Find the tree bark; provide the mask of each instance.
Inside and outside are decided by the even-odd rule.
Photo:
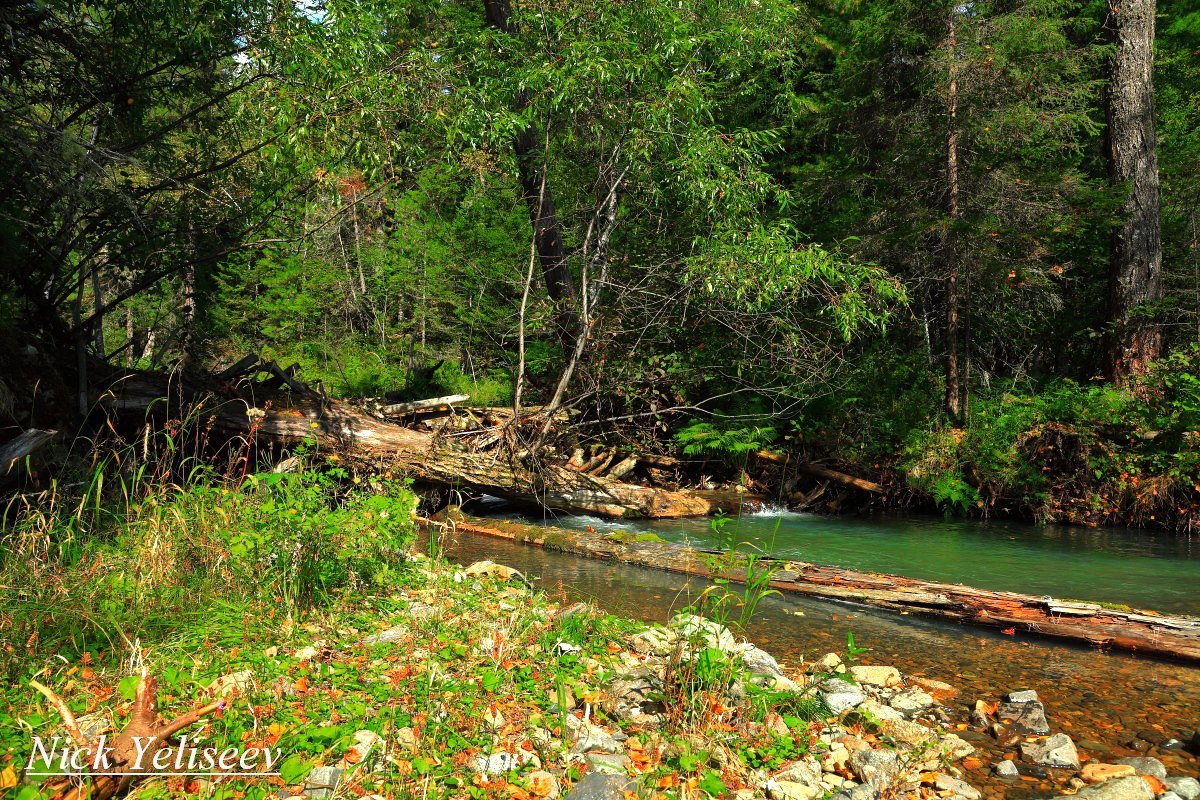
[[[958,11],[951,9],[948,26],[948,44],[951,54],[946,108],[948,117],[947,152],[947,205],[948,227],[946,238],[947,275],[946,292],[946,338],[947,348],[946,371],[946,409],[952,420],[961,421],[964,412],[963,403],[964,391],[960,358],[960,278],[961,266],[958,256],[956,225],[959,217],[959,204],[958,97],[957,72],[954,57],[956,38],[954,14]]]
[[[1109,0],[1109,13],[1114,22],[1116,50],[1112,62],[1107,108],[1107,149],[1110,183],[1127,188],[1128,194],[1121,210],[1122,222],[1112,235],[1109,276],[1109,320],[1112,327],[1106,344],[1106,373],[1110,380],[1120,383],[1144,370],[1160,353],[1163,333],[1152,316],[1153,306],[1163,300],[1162,251],[1159,209],[1160,201],[1152,79],[1156,3],[1152,0]]]
[[[575,319],[576,289],[567,264],[567,255],[553,197],[545,183],[542,133],[536,123],[531,122],[513,141],[513,149],[516,160],[523,198],[528,207],[536,250],[547,292],[557,309],[557,323],[566,340],[573,343],[576,326]],[[516,29],[512,19],[511,5],[508,0],[484,0],[485,19],[489,25],[505,33],[516,34]],[[531,101],[528,94],[522,90],[517,99],[518,110],[527,107]]]

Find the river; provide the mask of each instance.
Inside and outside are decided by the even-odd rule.
[[[864,663],[896,665],[903,673],[947,681],[963,690],[952,711],[963,723],[976,698],[993,700],[1010,691],[1032,687],[1043,699],[1053,730],[1070,734],[1086,757],[1104,760],[1148,753],[1165,761],[1172,774],[1198,775],[1200,760],[1184,751],[1159,747],[1166,738],[1187,739],[1200,725],[1200,669],[947,623],[796,596],[767,598],[744,634],[792,668],[830,651],[843,651],[850,632],[858,645],[870,648]],[[1200,546],[1143,533],[921,520],[853,520],[790,515],[750,515],[735,521],[737,538],[772,544],[772,551],[819,562],[1068,598],[1122,602],[1164,610],[1196,613],[1200,608]],[[549,592],[591,600],[609,612],[649,621],[663,621],[689,604],[704,582],[645,568],[576,557],[489,538],[461,535],[444,542],[445,555],[463,563],[486,558],[521,569]],[[1028,778],[1014,783],[991,778],[987,767],[1012,752],[986,734],[967,730],[959,732],[982,750],[983,765],[965,777],[993,800],[1058,794],[1049,783]],[[556,519],[557,525],[653,531],[667,539],[713,543],[714,537],[706,520],[612,524],[586,518]]]

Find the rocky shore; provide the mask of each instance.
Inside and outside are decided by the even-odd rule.
[[[238,688],[240,696],[225,715],[188,732],[191,742],[279,747],[285,756],[279,775],[148,779],[133,794],[304,800],[496,797],[520,800],[628,800],[633,797],[756,800],[989,800],[1075,796],[1087,800],[1200,800],[1200,783],[1186,773],[1195,742],[1164,738],[1144,751],[1161,755],[1103,761],[1090,755],[1089,744],[1056,731],[1035,691],[1015,690],[1004,697],[973,703],[953,685],[879,664],[859,663],[856,648],[788,665],[691,607],[662,624],[647,626],[534,590],[514,568],[483,560],[464,567],[415,554],[389,596],[353,596],[320,619],[247,628],[238,647],[154,652],[160,674],[194,675],[171,686],[171,713],[203,701],[213,686]],[[62,693],[87,688],[86,725],[96,735],[128,716],[119,673],[67,665],[53,678]],[[187,685],[210,686],[193,698]],[[25,757],[9,750],[12,764]]]

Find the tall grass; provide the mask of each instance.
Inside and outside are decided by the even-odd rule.
[[[304,454],[299,471],[285,474],[252,471],[249,439],[213,458],[202,428],[177,422],[155,433],[148,427],[132,441],[96,443],[73,477],[53,481],[46,490],[10,499],[0,519],[0,673],[11,680],[39,671],[55,658],[119,658],[155,644],[183,640],[228,644],[268,632],[332,600],[338,593],[385,580],[411,539],[415,497],[399,482],[355,479],[344,468],[313,453]]]

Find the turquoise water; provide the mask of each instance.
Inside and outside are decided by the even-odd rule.
[[[1014,523],[944,520],[936,518],[856,518],[767,511],[729,518],[725,530],[732,540],[782,557],[830,565],[1058,598],[1119,603],[1152,610],[1200,615],[1200,539],[1128,529],[1099,529]],[[719,544],[709,519],[615,522],[586,517],[563,517],[552,522],[565,527],[653,532],[667,540],[711,547]]]

